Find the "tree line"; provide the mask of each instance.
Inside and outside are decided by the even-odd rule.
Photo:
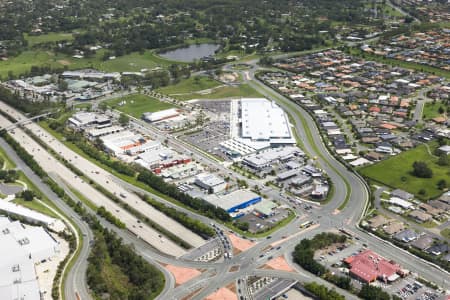
[[[332,274],[326,267],[319,263],[314,258],[315,251],[326,247],[336,243],[345,243],[347,238],[343,235],[339,235],[332,233],[320,233],[312,239],[303,239],[295,248],[293,255],[294,261],[304,268],[304,269],[333,283],[339,287],[348,290],[352,289],[350,277],[346,276],[340,276]]]
[[[22,97],[16,92],[13,93],[12,91],[0,85],[0,99],[7,104],[19,110],[32,116],[42,113],[42,111],[52,109],[50,108],[55,108],[59,106],[59,104],[45,100],[45,101],[34,102]]]
[[[151,198],[147,195],[144,196],[140,195],[143,200],[155,208],[171,218],[175,220],[186,227],[190,229],[194,232],[206,238],[214,236],[216,232],[212,228],[198,220],[189,217],[186,213],[178,211],[177,209],[167,206],[164,204]]]

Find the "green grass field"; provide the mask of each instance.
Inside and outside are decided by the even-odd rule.
[[[133,53],[119,57],[113,60],[101,61],[103,60],[98,60],[93,64],[98,69],[110,72],[135,71],[139,71],[143,69],[165,68],[172,64],[184,64],[182,63],[165,59],[157,55],[152,51],[147,51],[142,54],[138,53]],[[103,55],[101,50],[99,54]]]
[[[237,97],[261,97],[263,96],[247,84],[243,84],[238,86],[230,86],[220,87],[214,90],[210,93],[204,93],[206,94],[199,93],[195,93],[173,96],[180,100],[203,99],[217,99]]]
[[[79,110],[90,110],[92,106],[92,104],[90,103],[76,103],[78,104],[74,104],[74,107]]]
[[[0,156],[4,161],[4,165],[6,169],[11,169],[16,167],[16,165],[9,157],[4,150],[5,149],[0,148]],[[0,168],[4,166],[2,165],[1,165]]]
[[[394,188],[399,188],[414,194],[419,198],[426,199],[438,197],[443,192],[436,187],[439,180],[443,179],[450,183],[450,168],[447,166],[440,166],[436,164],[437,158],[429,154],[425,145],[421,145],[413,149],[402,153],[396,156],[373,165],[359,169],[360,173],[378,182]],[[424,161],[433,171],[433,177],[428,179],[415,177],[411,174],[412,170],[412,165],[414,161]],[[436,141],[429,144],[431,152],[438,147]],[[419,192],[422,189],[426,191],[425,195],[420,195]]]
[[[168,103],[160,101],[154,98],[150,97],[146,95],[138,94],[134,94],[127,96],[106,101],[107,105],[118,110],[137,118],[141,118],[142,114],[145,112],[154,112],[175,107]],[[123,101],[126,103],[122,105],[119,104]]]
[[[133,53],[112,60],[102,61],[104,50],[100,50],[92,57],[80,59],[61,54],[55,54],[49,51],[37,50],[33,51],[23,51],[20,55],[13,57],[6,61],[0,61],[0,76],[6,79],[10,71],[16,76],[29,72],[32,66],[48,66],[54,68],[66,68],[70,69],[93,68],[104,71],[109,72],[138,71],[142,69],[153,69],[158,67],[165,68],[172,64],[180,64],[180,63],[164,59],[158,56],[151,51],[147,51],[143,54]]]
[[[22,198],[17,198],[12,201],[12,202],[16,204],[20,205],[35,211],[40,212],[44,214],[55,218],[60,218],[55,214],[49,209],[47,207],[36,201],[36,199],[32,201],[26,201]]]
[[[73,40],[74,38],[72,33],[47,33],[49,34],[37,35],[29,35],[25,34],[24,37],[27,42],[29,47],[32,47],[36,45],[50,42],[69,41]]]
[[[157,89],[157,91],[167,95],[180,94],[191,93],[199,91],[213,88],[222,84],[215,80],[205,76],[196,76],[185,79],[174,85],[171,85]]]
[[[447,229],[444,229],[439,233],[446,238],[450,239],[450,228],[445,228]]]
[[[425,103],[423,111],[423,118],[426,119],[432,119],[442,115],[439,113],[439,109],[441,106],[444,110],[446,109],[446,105],[441,102],[438,102],[434,103]]]

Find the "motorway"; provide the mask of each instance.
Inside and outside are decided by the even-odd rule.
[[[351,232],[370,248],[381,255],[393,260],[405,267],[427,279],[449,289],[449,282],[442,280],[449,277],[448,273],[386,242],[359,229],[357,225],[365,209],[369,195],[365,184],[359,176],[348,170],[335,159],[325,146],[314,121],[307,112],[284,97],[278,94],[253,77],[258,68],[256,62],[252,62],[252,70],[243,71],[243,77],[250,85],[268,98],[277,101],[279,105],[289,113],[295,126],[296,131],[304,151],[312,157],[316,156],[318,163],[331,179],[335,188],[332,201],[327,204],[313,210],[304,218],[295,220],[273,234],[270,239],[260,239],[257,244],[248,250],[240,253],[232,258],[211,263],[186,261],[168,256],[149,246],[146,242],[125,230],[121,230],[106,222],[102,223],[107,227],[112,229],[127,242],[132,243],[140,254],[150,262],[158,266],[164,272],[166,279],[166,285],[164,290],[157,299],[180,299],[190,294],[194,291],[201,290],[192,299],[203,299],[218,289],[248,275],[269,276],[275,276],[288,279],[295,279],[305,282],[316,281],[331,287],[332,285],[321,280],[293,265],[290,254],[301,238],[310,238],[318,233],[344,227]],[[174,277],[158,264],[161,263],[207,270],[199,277],[175,288]],[[266,263],[269,255],[275,257],[283,255],[298,272],[294,273],[270,270],[258,269]],[[172,139],[169,143],[183,149],[188,149],[202,161],[214,166],[221,170],[227,170],[223,166],[197,150],[189,147],[178,140]],[[299,232],[299,223],[310,220],[321,224],[309,229]],[[143,191],[113,177],[109,178],[128,191]],[[205,222],[212,222],[208,219],[187,210],[180,209]],[[356,297],[343,290],[337,290],[349,299],[356,299]],[[347,205],[339,212],[338,208],[345,200],[349,194]],[[66,180],[58,180],[67,192],[72,192],[65,185]],[[161,198],[146,192],[157,200],[162,201],[169,205],[173,205]],[[280,249],[266,250],[279,241]],[[83,278],[78,279],[73,278],[74,290]],[[240,266],[238,271],[230,272],[230,268],[236,265]],[[56,169],[52,176],[62,176]],[[79,272],[83,270],[85,263],[80,263]],[[149,128],[155,135],[162,134]],[[25,135],[22,131],[23,136],[17,137],[26,140]],[[47,169],[53,169],[46,165],[42,165]],[[284,236],[292,237],[285,241]],[[2,119],[2,125],[8,125]],[[147,124],[138,124],[146,128]],[[38,185],[45,192],[44,188]]]

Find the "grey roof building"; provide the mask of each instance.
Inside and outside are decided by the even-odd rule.
[[[400,189],[396,189],[391,192],[391,196],[400,198],[404,200],[412,200],[414,197],[414,195]]]
[[[415,232],[416,231],[409,229],[407,229],[405,230],[395,234],[393,237],[395,239],[403,242],[408,243],[415,240],[419,238],[419,234]]]
[[[412,246],[420,250],[425,250],[430,247],[433,243],[434,242],[434,238],[431,236],[427,234],[420,236],[419,238],[411,243],[411,247]]]

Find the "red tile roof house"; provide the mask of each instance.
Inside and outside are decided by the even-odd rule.
[[[354,256],[350,256],[343,261],[350,266],[350,275],[366,283],[370,283],[378,279],[387,282],[391,282],[396,280],[402,272],[401,267],[393,262],[389,261],[375,253],[370,250],[366,250]]]
[[[369,111],[373,113],[379,113],[381,110],[382,109],[376,106],[373,106],[369,108]]]

